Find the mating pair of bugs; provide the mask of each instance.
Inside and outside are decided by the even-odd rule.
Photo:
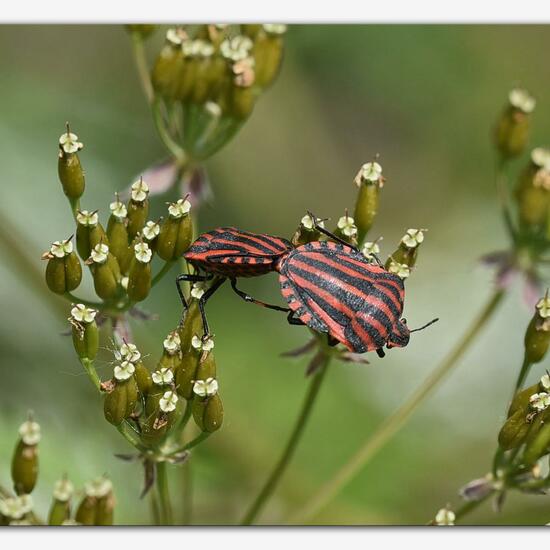
[[[210,334],[204,307],[206,302],[228,278],[233,289],[243,300],[286,313],[288,322],[294,325],[305,325],[318,332],[327,334],[331,345],[341,343],[354,353],[376,351],[380,357],[384,356],[383,347],[403,347],[408,344],[411,331],[407,326],[405,319],[401,319],[404,297],[404,286],[401,278],[385,270],[377,257],[376,264],[370,263],[359,249],[347,243],[317,223],[315,216],[311,215],[315,228],[332,240],[316,241],[295,247],[286,239],[264,234],[256,234],[229,227],[216,229],[202,234],[182,256],[198,270],[196,274],[181,274],[175,281],[185,311],[187,304],[180,286],[181,281],[195,282],[214,281],[198,301],[206,337]],[[259,301],[237,288],[236,278],[259,276],[273,271],[278,272],[281,292],[290,307],[286,308]],[[437,320],[415,330],[422,330]]]

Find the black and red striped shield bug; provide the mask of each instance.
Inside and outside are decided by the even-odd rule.
[[[210,333],[204,309],[205,303],[224,282],[229,278],[233,290],[244,300],[272,309],[285,312],[290,312],[289,308],[271,305],[255,299],[238,289],[236,285],[236,279],[240,277],[252,277],[262,275],[275,270],[275,266],[279,259],[288,253],[294,247],[288,240],[278,237],[265,234],[257,234],[239,230],[232,227],[223,227],[200,235],[182,256],[197,269],[197,274],[183,274],[177,277],[176,282],[179,295],[185,311],[188,307],[180,286],[181,281],[196,282],[215,280],[199,300],[199,307],[202,318],[205,337]]]
[[[377,265],[373,264],[357,249],[316,224],[316,228],[334,240],[330,241],[316,241],[297,247],[279,259],[276,268],[280,275],[281,291],[291,310],[288,320],[294,324],[304,324],[318,332],[327,333],[330,340],[340,342],[352,352],[357,353],[376,351],[380,357],[384,356],[383,348],[402,347],[408,345],[410,333],[427,327],[437,319],[418,329],[411,330],[407,327],[406,320],[401,318],[404,300],[404,284],[400,277],[385,270],[376,257]],[[318,219],[310,214],[313,220]]]

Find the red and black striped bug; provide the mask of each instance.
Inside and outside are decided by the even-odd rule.
[[[179,295],[185,310],[187,309],[187,304],[180,287],[180,282],[185,281],[192,282],[207,281],[215,279],[210,287],[198,301],[203,323],[205,337],[210,333],[204,309],[205,303],[212,295],[228,278],[231,282],[232,289],[244,300],[272,309],[289,313],[291,309],[268,304],[253,298],[236,287],[236,281],[237,277],[252,277],[262,275],[275,270],[275,266],[278,260],[294,248],[288,240],[278,237],[265,234],[257,234],[239,230],[232,227],[223,227],[200,235],[182,256],[199,271],[207,274],[183,274],[177,277],[176,282]]]

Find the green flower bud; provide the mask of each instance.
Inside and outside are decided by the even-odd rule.
[[[180,72],[183,68],[184,58],[181,46],[183,40],[187,38],[187,34],[181,29],[176,29],[172,28],[167,31],[165,44],[156,60],[152,71],[151,80],[156,93],[162,96],[166,99],[175,99],[178,85]]]
[[[127,289],[128,297],[133,301],[142,301],[147,297],[150,291],[152,279],[151,266],[152,253],[147,244],[143,242],[139,242],[134,247],[134,257],[132,261],[128,275],[128,282]]]
[[[214,63],[214,55],[215,51],[214,47],[210,42],[202,40],[194,40],[195,55],[194,80],[192,89],[190,90],[188,98],[190,102],[201,105],[205,103],[212,95],[212,87],[213,81],[217,76],[216,72],[218,70],[219,65]]]
[[[215,378],[210,377],[206,379],[200,379],[195,382],[193,388],[193,393],[198,397],[193,400],[192,411],[195,422],[200,429],[205,432],[213,432],[219,429],[223,422],[223,406],[218,393],[218,384]]]
[[[45,277],[48,288],[54,293],[61,294],[72,291],[79,286],[82,278],[82,268],[79,260],[73,249],[71,238],[64,241],[55,241],[52,245],[49,251],[41,257],[48,260]]]
[[[108,300],[114,297],[117,293],[119,284],[121,279],[121,275],[117,260],[111,253],[108,245],[101,243],[93,247],[90,257],[86,262],[91,267],[95,290],[97,295],[104,300]]]
[[[48,525],[62,525],[66,520],[70,519],[71,502],[71,498],[74,492],[74,486],[66,477],[56,482],[53,493],[53,499],[48,518]]]
[[[535,384],[527,388],[516,393],[510,405],[508,412],[508,417],[510,417],[516,413],[517,411],[521,411],[524,415],[527,415],[530,409],[530,400],[531,396],[539,391],[540,384]],[[543,390],[545,388],[540,388]]]
[[[522,443],[526,436],[530,426],[527,420],[528,416],[525,410],[517,409],[506,421],[499,432],[498,441],[503,450],[508,450],[519,447]]]
[[[20,425],[19,432],[20,438],[16,446],[12,459],[11,473],[15,492],[19,495],[26,495],[32,492],[36,484],[38,473],[38,446],[41,436],[39,424],[30,419]]]
[[[316,228],[316,226],[324,227],[324,223],[321,219],[317,219],[315,224],[311,214],[306,214],[301,220],[300,224],[292,239],[292,244],[297,247],[307,243],[319,240],[321,233]]]
[[[157,239],[160,233],[160,222],[148,221],[145,225],[141,233],[143,240],[149,247],[154,253],[156,250]]]
[[[123,420],[131,416],[135,409],[138,398],[138,387],[134,375],[136,369],[133,363],[124,360],[121,364],[116,366],[114,370],[114,386],[110,392],[106,394],[104,402],[104,413],[105,419],[113,425],[117,425],[121,424]]]
[[[149,202],[148,198],[149,190],[148,186],[142,178],[131,185],[131,197],[128,204],[127,211],[128,224],[127,229],[130,240],[133,240],[138,233],[140,233],[144,226],[148,216],[149,210]]]
[[[72,327],[72,338],[74,347],[77,354],[81,359],[85,359],[94,360],[99,349],[99,333],[95,318],[97,314],[96,310],[87,307],[82,304],[77,304],[72,307],[69,321]]]
[[[19,496],[4,498],[0,498],[0,525],[13,524],[14,520],[16,521],[21,520],[31,513],[33,508],[33,501],[31,496],[27,494],[24,494]]]
[[[142,441],[147,444],[155,444],[164,437],[173,424],[176,417],[176,411],[178,404],[178,397],[175,391],[171,389],[166,390],[164,386],[156,386],[155,384],[147,396],[144,415],[141,420],[142,436]]]
[[[202,332],[203,328],[202,319],[198,305],[198,300],[204,292],[204,289],[195,283],[192,287],[191,291],[192,299],[189,304],[183,324],[179,327],[178,332],[180,339],[180,343],[181,351],[184,356],[194,349],[192,344],[194,336]]]
[[[69,199],[76,200],[83,195],[85,187],[85,181],[84,174],[77,152],[82,149],[83,145],[78,140],[78,136],[70,132],[68,125],[66,133],[62,134],[59,140],[58,171],[59,178],[65,194]]]
[[[238,121],[246,119],[252,112],[258,93],[258,89],[254,87],[255,79],[254,60],[251,56],[231,63],[231,79],[225,83],[221,93],[225,96],[221,101],[222,109],[226,115]]]
[[[408,267],[410,271],[415,266],[417,258],[419,246],[424,240],[424,235],[425,229],[408,229],[404,236],[403,236],[397,249],[390,257],[386,263],[386,269],[390,270],[393,262],[393,269],[397,269],[394,272],[399,274],[399,267],[400,265]],[[405,273],[406,269],[401,271]]]
[[[503,158],[511,158],[517,156],[522,153],[527,143],[530,127],[530,115],[535,108],[536,102],[534,98],[530,95],[528,91],[520,88],[515,88],[510,92],[508,97],[509,103],[501,115],[497,123],[495,130],[495,144]]]
[[[99,526],[108,526],[113,525],[114,521],[114,517],[115,499],[113,494],[112,488],[104,497],[98,498],[96,508],[96,519],[95,524]]]
[[[375,241],[368,241],[364,242],[363,247],[362,245],[361,251],[364,256],[368,260],[373,264],[376,260],[375,256],[378,256],[380,253],[380,247],[378,244],[379,238]]]
[[[79,505],[76,512],[75,519],[78,523],[82,525],[86,525],[90,526],[95,525],[96,517],[96,500],[94,497],[84,496]]]
[[[159,257],[166,261],[173,261],[178,259],[189,246],[191,242],[193,234],[192,221],[189,213],[191,206],[190,202],[186,199],[180,199],[175,203],[170,203],[168,210],[170,216],[163,221],[157,241],[157,253]]]
[[[151,374],[141,361],[138,361],[135,365],[135,377],[138,389],[142,396],[146,397],[152,386],[152,379]]]
[[[256,70],[256,84],[262,88],[266,88],[272,84],[279,72],[282,61],[284,50],[283,36],[286,31],[286,25],[278,24],[263,24],[262,31],[256,35],[254,47],[254,55]]]
[[[192,397],[193,393],[192,392],[193,386],[196,376],[199,360],[198,354],[193,352],[189,352],[183,356],[179,364],[176,368],[176,388],[179,395],[188,400]]]
[[[124,27],[132,34],[137,34],[143,39],[149,38],[152,33],[157,29],[157,25],[153,24],[128,24]]]
[[[355,205],[354,218],[358,233],[358,242],[362,242],[373,224],[378,211],[379,197],[379,193],[384,184],[384,179],[382,175],[382,166],[377,162],[370,162],[363,165],[359,171],[354,181],[359,190]]]
[[[103,243],[108,245],[109,243],[107,236],[102,226],[99,222],[98,211],[90,212],[86,210],[77,211],[76,221],[77,219],[76,243],[78,253],[83,260],[87,260],[90,256],[93,248],[99,244]]]
[[[120,267],[127,264],[128,248],[129,238],[127,228],[127,208],[119,199],[117,193],[115,201],[110,204],[111,215],[108,222],[107,229],[107,234],[110,250],[117,259]]]
[[[346,211],[345,215],[339,218],[336,229],[333,233],[345,241],[355,246],[358,244],[358,229],[355,223],[354,218],[350,217]]]
[[[110,520],[104,516],[104,506],[99,503],[104,499],[112,498],[112,483],[107,477],[101,477],[85,484],[85,494],[78,508],[75,516],[75,520],[82,525],[108,525],[112,524],[112,509],[111,512],[111,523],[105,523],[105,519]]]
[[[182,358],[181,351],[181,343],[179,335],[176,330],[167,336],[163,343],[163,354],[159,362],[158,367],[160,369],[168,369],[172,372],[175,372],[175,370],[180,363]]]
[[[543,455],[547,454],[550,444],[550,425],[548,422],[550,419],[550,410],[547,410],[537,415],[530,425],[529,430],[525,439],[525,447],[523,453],[523,463],[527,466],[534,465]],[[546,408],[550,403],[550,396],[545,394]]]
[[[409,277],[411,272],[410,267],[406,264],[397,262],[390,257],[387,261],[385,265],[386,269],[391,273],[393,273],[397,275],[404,280]]]
[[[545,357],[550,345],[550,298],[547,293],[536,305],[536,312],[529,324],[526,332],[524,341],[525,347],[525,358],[530,363],[539,363]]]

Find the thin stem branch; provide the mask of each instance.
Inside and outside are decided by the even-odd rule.
[[[496,163],[495,172],[495,183],[501,206],[502,213],[506,228],[513,243],[515,243],[517,239],[517,232],[514,226],[510,209],[510,203],[509,192],[506,173],[506,165],[507,167],[506,159],[502,158],[498,158]]]
[[[324,362],[313,376],[302,407],[290,436],[281,456],[275,466],[261,490],[242,520],[241,525],[249,525],[253,524],[255,520],[276,488],[282,476],[286,470],[294,454],[303,432],[309,418],[330,362],[331,355],[327,353],[324,357]]]
[[[101,391],[101,381],[97,372],[95,368],[94,363],[92,360],[85,358],[80,358],[80,362],[86,371],[90,380],[98,391]]]
[[[182,521],[183,525],[189,525],[192,523],[193,511],[193,484],[192,463],[188,460],[183,466],[183,472],[182,476],[183,486],[183,510]]]
[[[150,504],[151,514],[154,525],[161,526],[161,519],[159,505],[158,501],[156,488],[152,488],[150,492]]]
[[[529,361],[525,355],[522,366],[515,385],[514,390],[514,395],[521,388],[524,383],[527,376],[532,365],[533,364]]]
[[[172,509],[169,492],[168,478],[167,475],[166,462],[158,462],[156,465],[157,470],[156,475],[156,485],[160,502],[161,519],[163,525],[173,525],[172,513]]]
[[[505,294],[504,290],[498,288],[493,294],[476,319],[452,351],[405,403],[384,421],[378,429],[360,448],[345,465],[341,467],[337,473],[318,490],[302,510],[289,519],[291,523],[304,523],[312,517],[338,494],[341,489],[351,481],[388,441],[392,439],[406,423],[416,410],[445,377],[456,365],[484,326],[491,317]]]
[[[480,505],[488,499],[493,495],[495,491],[491,491],[478,500],[472,501],[466,501],[455,513],[455,522],[461,519],[472,511],[478,508],[479,504]]]
[[[78,304],[82,304],[88,307],[101,310],[104,310],[105,306],[105,303],[86,300],[82,299],[79,297],[68,291],[64,295],[67,299],[73,303]]]
[[[187,155],[185,151],[172,137],[165,123],[161,110],[161,103],[159,99],[155,98],[152,103],[152,111],[153,117],[157,131],[161,140],[177,161],[180,167],[183,167],[187,165],[188,161]]]
[[[154,98],[154,92],[149,74],[149,71],[145,54],[144,44],[142,35],[138,32],[132,32],[131,35],[134,58],[140,82],[148,103],[152,103]]]

